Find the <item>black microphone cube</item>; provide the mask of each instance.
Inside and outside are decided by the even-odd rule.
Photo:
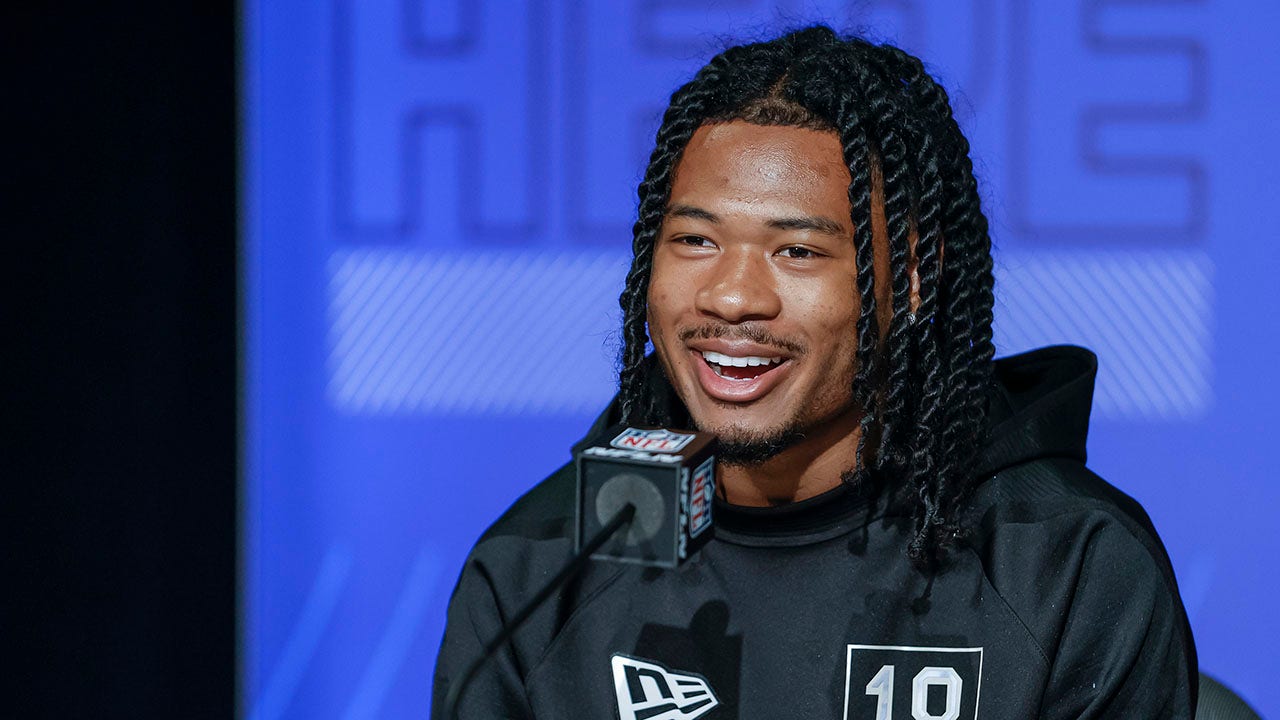
[[[616,425],[576,451],[577,484],[576,547],[579,551],[630,501],[637,509],[629,528],[621,529],[591,557],[665,568],[675,568],[709,541],[713,535],[712,508],[715,491],[715,437],[708,433]]]

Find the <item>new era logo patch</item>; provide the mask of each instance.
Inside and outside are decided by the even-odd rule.
[[[656,663],[615,653],[611,662],[619,713],[621,720],[695,720],[720,704],[704,677],[696,674],[676,672]]]

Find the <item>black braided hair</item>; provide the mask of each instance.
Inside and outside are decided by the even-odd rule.
[[[646,310],[654,247],[669,200],[673,173],[691,136],[701,125],[739,120],[757,124],[790,126],[837,132],[852,180],[849,189],[857,270],[856,289],[861,307],[855,330],[858,340],[853,398],[862,411],[857,470],[846,475],[848,483],[894,483],[912,503],[915,530],[907,554],[923,569],[935,568],[961,534],[959,514],[974,479],[976,457],[983,443],[993,356],[991,245],[966,140],[954,118],[946,92],[916,58],[895,47],[839,36],[826,26],[814,26],[769,41],[730,48],[716,57],[671,97],[639,192],[639,211],[633,230],[634,259],[620,301],[624,315],[620,381],[620,403],[627,422],[660,425],[688,419],[684,411],[656,393],[650,376],[663,371],[647,354]],[[881,327],[877,302],[872,224],[872,190],[882,190],[890,268],[888,327]],[[914,264],[920,281],[918,305],[912,308],[910,269]]]

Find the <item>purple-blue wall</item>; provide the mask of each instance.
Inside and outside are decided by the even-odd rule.
[[[471,542],[512,500],[568,458],[568,448],[612,393],[618,295],[628,259],[635,186],[665,98],[721,45],[813,20],[865,28],[922,56],[949,89],[974,148],[997,248],[997,342],[1001,355],[1047,343],[1074,342],[1094,348],[1102,359],[1090,449],[1093,468],[1145,504],[1170,549],[1205,669],[1225,679],[1266,715],[1280,715],[1274,558],[1280,551],[1273,516],[1280,503],[1272,432],[1280,420],[1274,375],[1280,234],[1273,216],[1280,180],[1279,4],[1267,0],[915,0],[790,3],[570,0],[412,2],[408,0],[251,0],[243,4],[245,353],[242,711],[252,720],[424,717],[448,594]]]

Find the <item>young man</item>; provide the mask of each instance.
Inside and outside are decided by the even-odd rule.
[[[911,55],[816,28],[725,51],[673,95],[642,185],[632,268],[621,300],[625,315],[621,391],[594,431],[618,422],[709,430],[720,439],[715,539],[682,567],[664,571],[596,562],[543,608],[486,665],[460,704],[460,718],[645,718],[1190,718],[1196,695],[1195,650],[1166,554],[1141,507],[1084,468],[1085,441],[1096,360],[1084,349],[1059,347],[993,362],[990,244],[965,141],[952,117],[946,94]],[[575,479],[567,466],[522,497],[478,542],[458,582],[437,667],[436,707],[463,669],[571,554]]]

